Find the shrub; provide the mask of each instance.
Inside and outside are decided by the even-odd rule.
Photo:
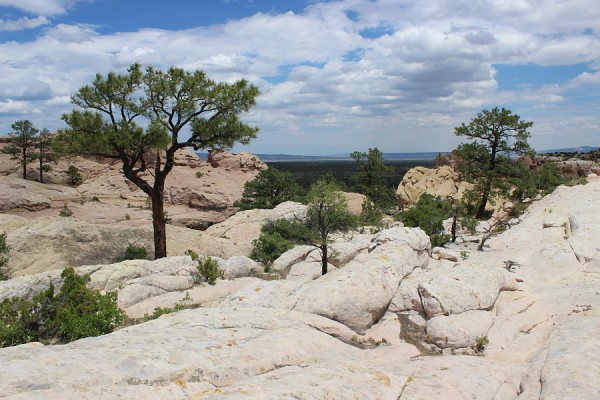
[[[61,208],[59,212],[59,216],[64,217],[70,217],[73,215],[73,211],[69,208],[67,204],[65,202]]]
[[[76,186],[82,183],[83,179],[77,167],[73,166],[75,165],[70,165],[66,171],[68,184],[72,186]]]
[[[255,209],[271,209],[286,201],[298,201],[302,198],[303,191],[290,172],[282,172],[270,166],[268,169],[260,171],[254,180],[247,182],[244,186],[244,191],[241,199],[235,202],[234,205],[242,210]]]
[[[261,233],[258,239],[253,240],[252,244],[253,246],[250,258],[265,265],[267,271],[270,265],[281,255],[292,248],[293,244],[288,240],[284,239],[279,233],[275,232],[276,233]]]
[[[442,246],[451,239],[450,235],[444,234],[443,221],[452,216],[452,207],[450,203],[440,197],[435,197],[424,192],[413,207],[399,214],[398,218],[408,227],[420,227],[430,238],[433,246]]]
[[[198,260],[197,270],[207,283],[214,286],[219,275],[218,270],[218,263],[210,257],[206,257],[203,261]]]
[[[146,248],[142,246],[138,246],[134,244],[129,244],[125,250],[119,255],[115,258],[114,262],[119,262],[127,260],[144,259],[148,257]]]
[[[199,171],[198,170],[195,174],[196,178],[201,178],[204,174],[203,172]]]
[[[35,341],[49,342],[58,341],[63,343],[90,336],[96,336],[112,332],[115,327],[125,319],[125,313],[117,305],[117,297],[116,292],[108,292],[103,295],[98,291],[85,287],[90,277],[77,275],[72,267],[62,271],[63,284],[58,294],[54,294],[54,286],[50,283],[49,288],[36,295],[30,300],[15,297],[4,299],[0,304],[0,348]]]
[[[194,283],[200,283],[205,281],[212,285],[216,284],[216,281],[219,276],[218,263],[211,258],[212,257],[207,257],[203,260],[200,259],[197,253],[192,250],[188,249],[185,254],[191,257],[192,261],[197,261],[196,270],[191,273],[194,279]]]
[[[306,243],[312,234],[309,229],[305,224],[284,219],[273,221],[268,221],[261,229],[261,234],[258,239],[253,241],[253,248],[250,257],[255,261],[263,263],[267,268],[281,255],[292,248],[295,243]]]
[[[167,307],[161,308],[163,307],[156,307],[151,315],[145,313],[143,320],[146,321],[150,320],[155,319],[163,315],[168,314],[180,311],[189,308],[188,302],[192,302],[192,298],[187,291],[186,294],[179,302],[177,302],[173,308]]]
[[[489,340],[487,336],[477,337],[473,347],[476,352],[479,353],[483,352],[489,343]]]
[[[10,247],[6,243],[6,233],[0,233],[0,281],[3,281],[9,279],[9,273],[7,269],[9,258]]]
[[[361,215],[359,217],[359,222],[364,225],[376,226],[380,224],[382,220],[383,216],[383,212],[371,201],[367,199],[363,202]]]

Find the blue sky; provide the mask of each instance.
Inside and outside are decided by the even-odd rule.
[[[6,134],[15,120],[30,119],[38,128],[62,129],[61,115],[71,109],[70,95],[93,79],[97,72],[122,71],[133,62],[164,68],[174,65],[191,70],[202,69],[213,79],[227,81],[246,78],[262,90],[256,107],[243,118],[261,129],[254,143],[234,150],[262,153],[325,154],[348,152],[376,147],[385,152],[449,151],[462,141],[453,135],[454,127],[468,121],[484,108],[507,107],[527,121],[534,121],[530,143],[538,150],[585,145],[600,146],[600,8],[595,0],[427,0],[169,0],[0,0],[0,134]]]

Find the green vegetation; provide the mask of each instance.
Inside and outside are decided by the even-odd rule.
[[[51,283],[49,288],[36,295],[30,300],[16,297],[4,299],[0,304],[0,347],[6,347],[34,341],[49,343],[58,342],[63,343],[90,336],[96,336],[112,332],[115,327],[125,319],[125,314],[117,305],[117,292],[108,292],[103,295],[99,291],[86,288],[89,277],[77,275],[73,268],[66,268],[62,273],[63,283],[59,292],[55,296],[55,288]]]
[[[377,148],[369,148],[368,153],[356,151],[352,153],[351,158],[355,160],[357,164],[357,169],[354,178],[356,191],[367,196],[378,208],[385,210],[397,206],[395,190],[394,186],[390,185],[387,180],[388,176],[394,173],[394,168],[385,164],[383,157],[383,153]]]
[[[0,150],[0,152],[10,155],[12,160],[17,160],[22,168],[23,179],[27,179],[27,164],[31,163],[38,159],[39,162],[39,181],[44,184],[44,177],[43,173],[51,170],[50,162],[56,161],[56,157],[51,149],[52,141],[52,135],[46,128],[40,131],[28,120],[17,120],[11,126],[12,130],[9,134],[9,145]]]
[[[209,257],[203,258],[205,259],[200,259],[197,253],[193,251],[188,249],[185,253],[186,255],[190,256],[192,260],[197,262],[196,271],[194,271],[192,275],[196,284],[206,281],[209,285],[215,285],[218,278],[219,277],[218,264],[213,258]]]
[[[188,291],[186,294],[179,302],[177,302],[173,308],[167,307],[156,307],[151,315],[147,314],[144,315],[143,321],[147,321],[150,320],[155,319],[163,315],[170,314],[174,312],[182,311],[183,310],[189,308],[189,304],[187,304],[192,302],[192,298],[190,296]]]
[[[72,98],[72,102],[78,108],[62,116],[68,128],[60,133],[55,140],[55,148],[64,154],[91,154],[121,160],[123,175],[151,198],[155,260],[167,256],[166,239],[166,222],[163,197],[166,179],[175,164],[175,154],[179,149],[191,147],[195,150],[230,148],[236,143],[246,144],[255,137],[258,129],[241,122],[239,115],[250,110],[255,104],[259,89],[245,80],[229,83],[218,83],[209,79],[202,71],[187,72],[183,69],[172,67],[165,71],[149,67],[144,70],[140,64],[132,64],[124,74],[109,73],[105,76],[98,74],[92,83],[79,89]],[[148,180],[144,175],[152,171],[152,179]]]
[[[39,179],[40,183],[44,183],[44,177],[43,173],[51,170],[52,168],[50,164],[52,162],[57,162],[57,154],[53,152],[52,145],[52,136],[48,129],[44,128],[39,134],[37,138],[37,147],[38,149],[37,158],[39,162]]]
[[[10,144],[2,149],[1,152],[11,155],[11,159],[18,160],[18,161],[22,168],[23,179],[27,179],[27,165],[37,159],[38,155],[36,151],[37,143],[37,136],[39,132],[29,120],[18,120],[11,125],[12,130],[9,134],[10,138]]]
[[[295,180],[292,174],[288,172],[282,172],[273,167],[260,171],[254,180],[245,183],[242,198],[233,204],[242,210],[255,209],[271,209],[286,201],[300,201],[303,196],[303,190]]]
[[[8,280],[10,277],[9,271],[7,269],[9,259],[10,247],[6,243],[6,233],[0,233],[0,281]]]
[[[125,261],[126,260],[147,259],[148,257],[146,248],[142,246],[138,246],[130,243],[123,252],[116,257],[114,261],[117,262]]]
[[[263,263],[266,267],[267,273],[271,264],[281,255],[292,248],[296,244],[307,244],[312,236],[312,232],[304,223],[285,219],[279,219],[281,220],[271,221],[262,226],[260,238],[253,240],[253,248],[250,257],[256,261]]]
[[[330,241],[330,236],[333,232],[340,231],[347,231],[351,228],[356,226],[356,219],[348,212],[347,201],[342,191],[341,185],[330,177],[326,176],[317,181],[311,188],[307,196],[308,205],[306,225],[314,233],[309,239],[312,245],[320,249],[322,260],[322,274],[326,275],[328,266],[328,245]]]
[[[510,156],[532,154],[532,150],[527,142],[531,134],[527,131],[534,123],[521,121],[519,116],[504,108],[500,110],[496,107],[492,110],[483,110],[467,125],[463,124],[455,129],[455,135],[464,136],[471,142],[462,144],[452,153],[458,161],[457,166],[463,178],[474,184],[473,192],[479,194],[480,198],[477,208],[476,217],[480,219],[484,218],[487,204],[490,199],[502,195],[507,195],[511,187],[508,177],[515,176],[515,168]]]
[[[356,172],[356,162],[353,160],[305,160],[303,161],[266,161],[269,167],[276,167],[279,171],[290,172],[306,193],[320,177],[321,177],[330,171],[337,181],[350,188],[355,184],[354,176]],[[405,173],[410,169],[417,166],[430,167],[434,166],[434,160],[386,160],[386,164],[393,168],[395,171],[386,177],[387,182],[390,187],[397,188]]]
[[[488,345],[489,344],[489,340],[487,336],[482,336],[484,337],[479,337],[477,338],[473,347],[476,352],[479,353],[483,352]]]
[[[399,214],[397,218],[401,221],[408,227],[420,227],[430,238],[433,246],[442,246],[451,240],[450,235],[444,234],[444,230],[443,221],[452,216],[452,204],[438,196],[437,197],[424,193],[413,207]]]
[[[65,172],[67,176],[67,181],[69,185],[73,186],[77,186],[81,184],[83,180],[78,168],[74,165],[70,165]]]
[[[303,222],[299,222],[284,220],[273,221],[263,226],[261,236],[253,242],[252,258],[268,266],[277,258],[296,244],[308,244],[314,246],[320,250],[322,259],[322,274],[327,274],[328,256],[328,246],[330,242],[330,236],[333,232],[346,231],[355,226],[357,221],[347,210],[347,202],[340,184],[329,174],[320,178],[312,187],[307,196],[308,203],[307,216]]]
[[[71,217],[73,214],[73,212],[68,206],[66,202],[60,209],[59,214],[59,216],[64,217]]]

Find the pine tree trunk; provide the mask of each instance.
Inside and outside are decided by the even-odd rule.
[[[39,175],[40,183],[44,183],[43,178],[43,165],[42,156],[40,155]]]
[[[485,212],[489,196],[489,193],[491,189],[491,183],[488,184],[487,183],[482,196],[482,199],[477,212],[476,217],[478,220],[482,220],[485,216]]]
[[[166,220],[164,210],[164,205],[162,191],[153,190],[151,195],[152,205],[152,215],[154,235],[154,258],[157,259],[167,257],[166,240]]]
[[[328,245],[325,244],[321,245],[322,261],[322,275],[324,275],[327,273],[328,269],[328,259],[327,246]]]

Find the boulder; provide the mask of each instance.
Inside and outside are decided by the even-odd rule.
[[[444,198],[451,197],[456,198],[460,198],[465,189],[467,189],[468,184],[459,182],[458,177],[458,173],[454,171],[452,167],[446,165],[438,168],[434,168],[416,167],[409,170],[404,176],[396,192],[399,201],[402,205],[413,204],[417,202],[422,193],[426,193]]]
[[[439,315],[459,314],[471,310],[488,310],[493,307],[501,290],[512,290],[513,286],[507,286],[511,279],[506,276],[508,272],[503,269],[466,262],[447,268],[440,268],[415,274],[404,280],[392,302],[391,308],[395,311],[413,310],[425,313],[429,319]]]
[[[432,342],[441,348],[452,348],[454,349],[471,347],[475,345],[477,339],[485,337],[494,320],[494,316],[491,312],[485,311],[475,310],[466,312],[456,315],[439,315],[427,321],[426,332]]]

